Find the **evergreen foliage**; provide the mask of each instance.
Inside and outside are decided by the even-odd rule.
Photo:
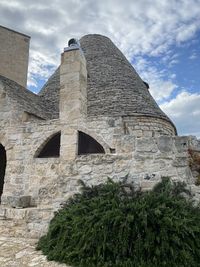
[[[173,183],[167,178],[163,178],[161,182],[151,192],[143,192],[134,190],[133,186],[124,182],[116,183],[108,179],[107,183],[91,187],[87,187],[83,184],[82,193],[76,195],[68,200],[61,210],[56,213],[50,224],[47,235],[42,237],[39,242],[37,248],[42,250],[49,260],[53,260],[78,267],[185,267],[196,267],[200,266],[200,207],[195,207],[190,199],[189,193],[182,183]]]

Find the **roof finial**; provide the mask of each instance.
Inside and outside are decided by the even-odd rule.
[[[73,50],[80,49],[80,44],[78,40],[74,38],[73,38],[69,40],[68,43],[68,47],[65,47],[64,50],[65,51]]]
[[[75,46],[79,45],[78,40],[74,38],[73,38],[68,41],[68,45],[69,47],[74,46]]]

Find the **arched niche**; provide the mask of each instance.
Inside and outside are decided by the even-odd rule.
[[[60,156],[60,146],[61,132],[58,132],[48,138],[41,146],[36,153],[36,158],[55,158]]]
[[[105,154],[105,151],[102,145],[95,140],[94,138],[87,134],[81,131],[78,131],[78,155],[91,154]]]
[[[1,143],[0,145],[0,203],[1,201],[1,197],[3,193],[4,180],[6,167],[7,160],[6,157],[6,151],[3,145]]]

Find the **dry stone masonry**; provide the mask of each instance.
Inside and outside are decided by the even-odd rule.
[[[23,87],[16,80],[4,75],[0,75],[0,153],[1,157],[0,178],[0,193],[1,197],[0,216],[1,235],[38,238],[44,233],[53,214],[65,200],[80,190],[78,180],[82,180],[89,185],[105,182],[109,177],[117,181],[127,176],[130,182],[144,190],[149,190],[164,176],[168,176],[175,180],[185,181],[192,190],[196,199],[200,199],[200,191],[196,183],[195,173],[191,171],[189,150],[200,154],[200,140],[193,136],[178,136],[174,125],[158,106],[152,97],[145,82],[141,79],[132,66],[108,37],[94,34],[82,37],[80,41],[72,40],[61,56],[61,64],[44,86],[40,93],[36,95]]]
[[[10,29],[4,27],[0,25],[0,75],[2,75],[12,80],[14,80],[19,84],[25,87],[26,87],[27,81],[28,60],[29,58],[29,49],[30,37],[24,34],[19,33]]]

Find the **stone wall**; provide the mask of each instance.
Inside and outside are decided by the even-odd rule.
[[[168,176],[175,180],[180,180],[184,181],[192,188],[195,193],[195,198],[200,200],[200,191],[198,186],[195,186],[195,180],[189,166],[189,160],[188,149],[190,148],[200,152],[200,141],[193,137],[166,136],[166,135],[150,137],[142,136],[136,136],[130,131],[124,133],[123,118],[113,119],[107,117],[82,119],[79,123],[75,120],[70,123],[62,122],[58,119],[48,121],[36,119],[32,116],[28,117],[23,122],[23,110],[12,102],[8,97],[3,95],[0,99],[1,104],[5,106],[4,112],[1,112],[0,116],[7,119],[1,121],[1,128],[0,143],[5,147],[7,155],[7,163],[4,187],[0,211],[7,220],[13,219],[15,223],[21,225],[34,237],[38,237],[46,231],[49,220],[53,217],[53,212],[59,208],[61,203],[80,190],[79,179],[83,180],[88,185],[101,183],[106,181],[108,177],[117,181],[128,175],[128,179],[137,187],[141,187],[145,190],[150,189],[160,180],[162,176]],[[78,131],[82,131],[90,135],[98,141],[104,148],[106,153],[104,154],[77,155],[78,139]],[[37,153],[46,141],[52,136],[61,130],[61,149],[59,158],[36,158]],[[24,196],[31,196],[31,201],[28,208],[24,209],[11,209],[13,198],[19,198]],[[17,228],[20,235],[25,233]],[[14,230],[12,225],[9,231]],[[10,105],[12,108],[5,108]]]
[[[195,186],[195,180],[190,169],[189,164],[188,148],[196,149],[194,151],[200,151],[200,142],[194,137],[160,136],[156,137],[137,137],[130,134],[124,134],[120,119],[115,121],[115,128],[109,118],[105,119],[102,122],[93,120],[83,121],[79,126],[75,123],[70,125],[62,124],[59,120],[43,121],[28,121],[21,124],[6,126],[0,141],[5,147],[7,152],[7,164],[2,205],[0,211],[7,220],[13,219],[16,225],[18,235],[24,236],[28,233],[29,236],[36,237],[40,236],[46,231],[49,221],[53,215],[53,211],[57,210],[63,202],[75,193],[79,192],[80,188],[79,179],[83,180],[87,185],[98,184],[106,181],[108,177],[116,181],[118,181],[128,175],[128,180],[133,183],[137,188],[141,187],[144,190],[149,190],[160,180],[162,176],[168,176],[175,180],[185,181],[193,190],[196,198],[200,199],[200,192],[199,187]],[[72,145],[78,147],[77,130],[85,131],[100,142],[105,149],[106,154],[94,154],[78,156],[74,149],[66,151],[64,145],[69,137],[70,130],[74,135]],[[36,158],[37,152],[48,138],[61,130],[61,153],[59,158]],[[21,197],[24,196],[31,196],[31,202],[28,208],[22,209],[12,209],[11,205],[14,197]],[[9,233],[15,231],[12,223]],[[110,148],[115,148],[115,152],[110,151]]]
[[[164,175],[176,180],[183,180],[193,189],[196,199],[200,199],[200,190],[195,184],[195,178],[190,170],[188,149],[200,150],[200,141],[193,137],[183,137],[175,136],[176,130],[172,123],[165,117],[143,116],[136,114],[132,116],[87,116],[87,100],[86,87],[88,75],[85,59],[80,50],[69,50],[63,54],[62,63],[60,70],[60,108],[59,119],[46,119],[31,112],[17,99],[0,85],[0,123],[1,129],[0,142],[6,150],[7,162],[3,192],[1,199],[0,218],[7,220],[13,219],[8,232],[14,230],[13,225],[17,225],[18,233],[24,235],[24,231],[31,232],[32,237],[37,237],[45,232],[49,221],[53,215],[53,211],[57,210],[64,201],[74,194],[80,191],[79,179],[89,185],[105,182],[108,178],[118,181],[126,176],[136,187],[145,190],[151,189]],[[78,155],[78,131],[84,132],[92,137],[104,147],[105,154]],[[38,158],[38,152],[57,132],[61,132],[60,157]]]
[[[6,28],[1,26],[0,27],[0,75],[4,76],[12,80],[13,80],[23,86],[26,87],[27,79],[28,63],[29,51],[29,47],[30,37],[25,35]]]
[[[162,136],[154,137],[136,137],[130,134],[122,134],[123,128],[120,134],[120,124],[115,127],[105,127],[109,120],[103,125],[97,121],[83,121],[81,125],[71,124],[72,125],[61,124],[59,120],[27,122],[24,122],[23,126],[13,127],[9,127],[2,136],[0,142],[4,145],[7,152],[7,164],[4,188],[4,192],[2,200],[4,204],[9,204],[9,197],[26,195],[31,197],[33,206],[50,205],[56,207],[70,195],[78,191],[79,187],[77,181],[81,179],[91,184],[98,183],[104,181],[109,177],[118,180],[128,174],[130,181],[134,182],[137,186],[144,188],[151,188],[163,176],[168,176],[174,179],[180,179],[185,181],[189,184],[194,184],[194,179],[189,167],[189,160],[188,149],[194,145],[196,150],[200,150],[199,145],[199,141],[193,137]],[[76,132],[83,131],[90,135],[98,141],[104,148],[107,154],[96,154],[77,156],[78,137]],[[37,152],[47,139],[61,130],[61,150],[59,158],[36,158]],[[69,138],[72,138],[71,145],[74,149],[67,148],[64,144],[69,143]],[[69,132],[73,133],[69,136]],[[98,127],[100,124],[102,128]]]
[[[142,136],[147,137],[152,137],[156,136],[165,135],[171,136],[176,135],[176,131],[175,127],[173,127],[172,123],[169,123],[169,121],[159,118],[152,117],[148,116],[136,116],[138,115],[134,116],[123,117],[124,127],[126,132],[129,133],[129,132],[135,136],[142,137]]]

